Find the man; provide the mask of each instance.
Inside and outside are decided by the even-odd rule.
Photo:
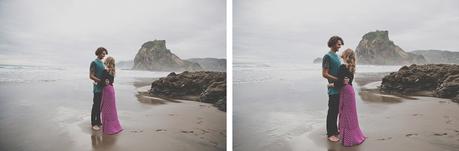
[[[94,93],[93,99],[93,103],[91,115],[91,121],[92,129],[98,131],[96,130],[100,130],[100,126],[102,125],[100,117],[100,107],[102,96],[102,85],[101,81],[105,67],[102,60],[108,52],[105,48],[101,47],[99,47],[96,51],[95,53],[97,57],[94,61],[91,62],[90,69],[90,71],[89,78],[95,82],[93,86],[93,95]]]
[[[323,57],[322,70],[322,76],[328,80],[328,83],[332,83],[337,80],[337,75],[339,67],[341,64],[341,62],[337,54],[336,54],[344,43],[341,37],[334,36],[329,39],[328,44],[330,51]],[[337,118],[339,110],[339,90],[334,87],[328,87],[328,97],[329,95],[328,108],[327,119],[326,124],[328,140],[335,142],[339,141],[338,134],[339,134],[337,126]]]

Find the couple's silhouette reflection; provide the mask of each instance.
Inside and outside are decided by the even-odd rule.
[[[93,149],[108,149],[112,147],[116,142],[118,135],[103,135],[101,131],[95,132],[93,130],[91,137],[92,145]]]

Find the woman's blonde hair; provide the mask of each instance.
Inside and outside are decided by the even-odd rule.
[[[342,54],[341,57],[346,64],[346,67],[353,73],[355,73],[356,63],[356,59],[354,51],[351,49],[350,48],[346,49]]]
[[[104,63],[108,69],[108,71],[111,75],[115,76],[115,71],[116,73],[115,66],[115,62],[114,58],[109,56],[110,57],[107,57]]]

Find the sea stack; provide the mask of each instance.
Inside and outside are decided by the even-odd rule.
[[[184,60],[181,59],[173,53],[168,49],[166,47],[166,40],[155,40],[153,41],[149,41],[143,44],[139,50],[135,57],[134,62],[133,70],[140,70],[163,71],[192,71],[203,70],[199,64]]]
[[[399,65],[420,64],[424,64],[428,61],[421,55],[418,55],[411,53],[406,52],[389,39],[388,31],[373,31],[375,32],[370,32],[364,35],[358,45],[356,49],[357,61],[360,64],[383,65]]]

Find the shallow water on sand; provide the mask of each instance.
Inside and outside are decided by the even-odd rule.
[[[45,151],[60,150],[179,150],[186,148],[190,150],[222,150],[226,148],[225,123],[225,113],[218,110],[211,105],[192,101],[181,101],[177,103],[169,103],[161,105],[155,105],[139,102],[136,96],[138,86],[147,86],[156,78],[166,76],[169,72],[157,72],[122,70],[118,70],[114,85],[116,94],[119,119],[124,130],[119,135],[102,135],[100,131],[92,131],[90,127],[90,117],[92,102],[92,83],[88,78],[88,69],[72,69],[45,67],[15,66],[1,66],[0,71],[0,150],[41,150]]]
[[[331,143],[326,140],[325,122],[328,102],[328,97],[326,93],[326,81],[321,75],[321,64],[272,64],[265,62],[252,62],[248,61],[240,62],[236,59],[233,68],[234,79],[233,96],[233,132],[234,150],[240,151],[275,150],[322,150],[326,149],[337,150],[358,150],[365,146],[347,148],[341,147],[340,143]],[[364,132],[368,131],[370,134],[367,144],[366,149],[384,146],[375,139],[384,139],[383,132],[379,132],[373,128],[367,128],[378,118],[385,118],[385,115],[391,115],[386,112],[397,112],[390,109],[399,105],[401,109],[410,107],[404,102],[405,98],[391,99],[395,96],[374,94],[373,90],[361,89],[360,85],[354,82],[354,88],[359,95],[356,95],[357,107],[362,128]],[[373,75],[373,73],[385,73],[397,71],[400,66],[358,66],[356,78],[373,79],[367,75]],[[445,142],[457,148],[459,141],[452,139]],[[399,121],[392,121],[395,125],[403,127]],[[399,131],[398,126],[392,129],[387,130]],[[367,85],[368,81],[358,81]],[[438,148],[434,145],[428,149]],[[459,109],[459,106],[451,106],[454,108]],[[371,86],[376,84],[370,83]],[[436,100],[434,104],[438,104]]]

